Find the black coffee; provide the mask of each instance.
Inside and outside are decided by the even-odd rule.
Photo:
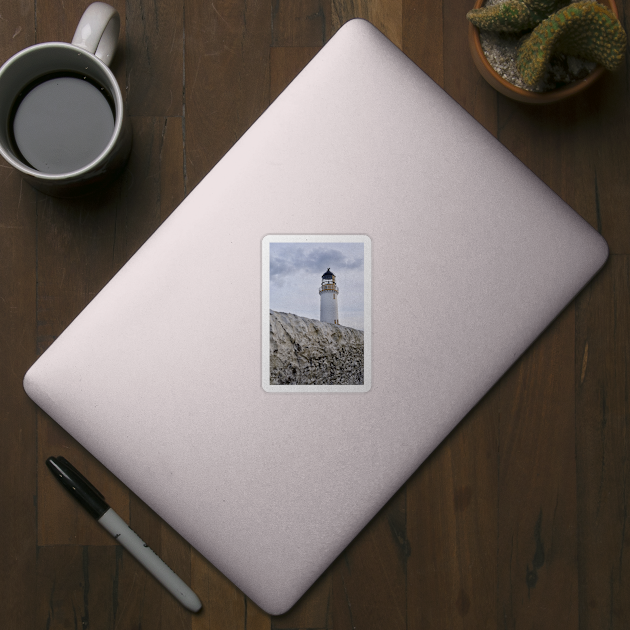
[[[112,137],[114,129],[114,113],[111,98],[104,87],[83,77],[65,74],[45,77],[26,87],[16,102],[12,122],[12,138],[20,158],[36,170],[52,174],[68,173],[79,169],[96,159],[106,147]]]

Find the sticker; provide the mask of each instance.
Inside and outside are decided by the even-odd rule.
[[[311,392],[317,393],[368,392],[371,386],[371,239],[364,235],[266,235],[262,242],[262,388],[272,393]]]

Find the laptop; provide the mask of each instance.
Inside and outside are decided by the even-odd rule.
[[[449,433],[604,264],[609,251],[603,238],[367,21],[353,20],[345,25],[30,369],[23,380],[28,395],[250,598],[271,615],[290,608]]]

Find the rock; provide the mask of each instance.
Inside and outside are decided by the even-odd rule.
[[[364,332],[355,329],[305,318],[289,313],[270,311],[270,385],[312,384],[317,385],[338,384],[361,385],[364,381]]]

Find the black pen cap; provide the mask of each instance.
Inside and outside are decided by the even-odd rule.
[[[46,464],[60,482],[73,496],[94,518],[98,519],[109,509],[109,505],[105,502],[104,497],[79,471],[63,457],[51,457],[47,459]]]

